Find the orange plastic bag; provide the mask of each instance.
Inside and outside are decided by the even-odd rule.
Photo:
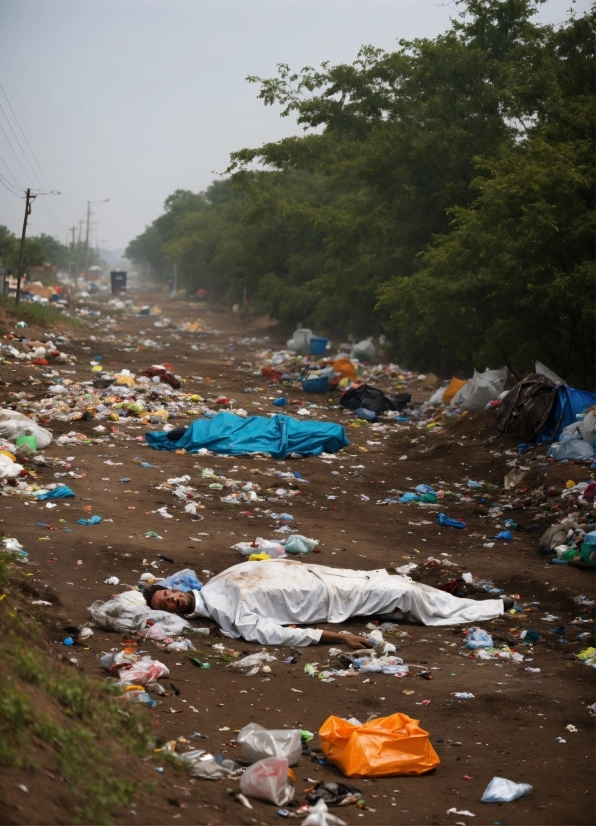
[[[350,359],[336,359],[332,365],[333,369],[336,373],[340,374],[340,378],[347,378],[352,381],[357,381],[357,376],[355,368]]]
[[[378,777],[398,775],[421,775],[437,767],[440,763],[439,758],[429,741],[429,734],[419,726],[419,722],[402,713],[396,713],[387,717],[378,718],[359,726],[335,716],[329,717],[319,730],[321,748],[327,759],[336,766],[348,777]]]
[[[442,402],[445,404],[450,404],[450,403],[458,391],[466,384],[466,380],[461,380],[456,378],[452,378],[448,386],[446,387],[442,397]]]

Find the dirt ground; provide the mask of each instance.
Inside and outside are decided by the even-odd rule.
[[[270,728],[297,727],[316,732],[328,716],[367,718],[401,711],[422,722],[442,763],[428,776],[351,781],[363,792],[367,809],[349,806],[333,811],[348,824],[589,824],[594,822],[594,722],[586,707],[594,701],[593,672],[574,656],[593,641],[576,639],[594,624],[571,625],[573,618],[593,616],[572,602],[577,594],[593,595],[593,573],[549,564],[537,549],[541,531],[557,520],[557,513],[529,493],[543,484],[562,490],[568,478],[577,483],[592,478],[589,466],[530,461],[531,471],[511,518],[536,532],[516,532],[513,542],[484,546],[496,532],[495,522],[476,501],[428,506],[375,503],[390,491],[442,480],[450,490],[472,478],[502,486],[510,456],[504,454],[520,440],[499,435],[492,412],[469,415],[439,435],[414,430],[380,439],[363,422],[354,428],[335,402],[323,417],[344,424],[351,444],[326,463],[318,457],[284,461],[180,455],[150,450],[142,438],[148,428],[131,429],[118,422],[110,445],[51,445],[45,453],[64,459],[72,455],[71,468],[85,477],[66,481],[78,495],[52,510],[11,497],[0,499],[2,530],[27,548],[39,593],[58,593],[66,622],[77,626],[89,620],[88,605],[121,589],[103,583],[111,575],[132,586],[154,560],[164,576],[186,566],[215,574],[242,560],[231,544],[258,536],[275,538],[271,519],[240,514],[244,507],[222,504],[217,494],[207,505],[202,522],[192,522],[169,493],[155,489],[164,479],[190,474],[194,485],[203,466],[275,489],[280,481],[267,468],[299,470],[309,483],[299,485],[301,496],[264,506],[292,512],[298,532],[319,539],[322,552],[311,561],[327,565],[360,569],[397,566],[447,554],[459,569],[489,580],[532,610],[521,616],[506,616],[482,626],[504,640],[513,640],[517,629],[532,628],[545,636],[525,663],[481,661],[464,656],[461,628],[429,628],[401,622],[409,637],[392,639],[405,663],[432,669],[433,681],[422,679],[415,667],[408,678],[373,675],[324,683],[303,673],[306,662],[327,663],[329,645],[305,648],[295,664],[272,663],[271,674],[244,678],[213,655],[210,670],[196,669],[187,658],[145,643],[144,648],[171,669],[162,706],[144,710],[162,741],[185,737],[196,747],[234,758],[239,754],[234,737],[250,720]],[[173,322],[201,318],[218,329],[217,334],[177,333],[166,351],[125,352],[96,331],[77,332],[67,351],[77,356],[76,381],[91,378],[89,362],[98,354],[110,369],[130,368],[133,372],[166,359],[188,382],[183,388],[202,395],[224,394],[252,413],[268,413],[278,388],[256,375],[255,351],[264,348],[265,327],[212,306],[195,306],[146,293],[141,299],[156,302]],[[276,806],[255,801],[251,812],[228,795],[236,782],[190,780],[167,765],[161,774],[150,757],[138,782],[155,781],[159,792],[118,815],[118,823],[242,824],[283,822]],[[44,819],[44,800],[55,797],[51,781],[15,771],[13,780],[33,790],[26,800],[16,793],[11,823],[60,822],[54,813]],[[99,663],[100,653],[121,648],[122,636],[97,630],[87,645],[71,649],[80,669],[101,681],[107,678]],[[531,794],[505,806],[479,803],[487,783],[496,775],[533,785]],[[303,757],[296,771],[296,800],[303,805],[303,790],[319,780],[342,780],[339,770]],[[3,363],[2,406],[10,404],[13,393],[31,389],[26,376],[42,376],[43,368]],[[153,320],[126,315],[111,332],[169,336],[169,330],[149,330]],[[92,435],[97,421],[47,423],[56,436],[74,429]],[[438,510],[466,520],[465,531],[436,526]],[[431,567],[415,574],[434,586],[450,578],[449,571]],[[195,642],[200,658],[208,657],[216,640],[210,637]],[[254,644],[223,639],[227,646],[247,653],[261,649]],[[556,615],[566,632],[554,635],[542,616]],[[100,525],[80,526],[75,520],[93,513],[104,517]],[[353,620],[344,627],[359,634],[367,620]],[[453,692],[472,692],[475,699],[454,700]],[[176,518],[165,520],[156,510],[165,505]],[[53,469],[40,472],[40,479],[53,482]],[[289,649],[272,650],[281,662]],[[133,460],[139,457],[155,467],[142,467]],[[33,392],[42,396],[49,379]],[[149,529],[164,539],[145,538]],[[451,808],[475,815],[447,814]],[[194,341],[207,349],[191,350]],[[396,382],[377,385],[390,390]]]

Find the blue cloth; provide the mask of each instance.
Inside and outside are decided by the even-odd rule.
[[[581,413],[587,408],[596,405],[596,394],[588,391],[583,391],[563,385],[558,385],[556,392],[554,404],[544,425],[535,438],[535,443],[550,443],[554,441],[559,441],[562,429],[576,421],[576,414]]]
[[[213,452],[239,456],[254,452],[265,452],[278,459],[284,459],[293,452],[303,455],[319,455],[324,452],[335,453],[350,443],[342,426],[334,423],[314,421],[301,421],[282,415],[275,415],[270,418],[255,416],[244,418],[222,411],[211,419],[193,421],[181,437],[175,440],[168,439],[168,432],[150,432],[145,434],[146,442],[155,449],[172,451],[183,449],[193,454],[203,447]]]
[[[75,493],[66,485],[61,485],[56,488],[43,493],[36,493],[38,501],[44,501],[49,499],[66,498],[75,497]]]

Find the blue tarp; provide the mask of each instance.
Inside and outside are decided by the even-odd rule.
[[[559,440],[563,428],[575,422],[577,414],[592,406],[596,405],[596,394],[588,391],[583,391],[563,385],[558,385],[556,392],[554,404],[544,425],[535,438],[535,443],[549,443]]]
[[[192,454],[203,448],[213,452],[238,456],[253,452],[265,452],[278,459],[285,459],[289,453],[298,453],[302,455],[319,455],[324,452],[334,453],[349,445],[343,426],[334,423],[297,420],[287,416],[278,415],[268,418],[257,416],[243,418],[227,412],[221,412],[211,419],[195,420],[177,440],[170,440],[166,432],[146,432],[145,437],[150,446],[156,449],[173,451],[183,449]]]

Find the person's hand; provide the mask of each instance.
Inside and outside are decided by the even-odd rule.
[[[365,638],[354,634],[341,634],[342,641],[346,643],[351,649],[373,648],[375,646]]]

